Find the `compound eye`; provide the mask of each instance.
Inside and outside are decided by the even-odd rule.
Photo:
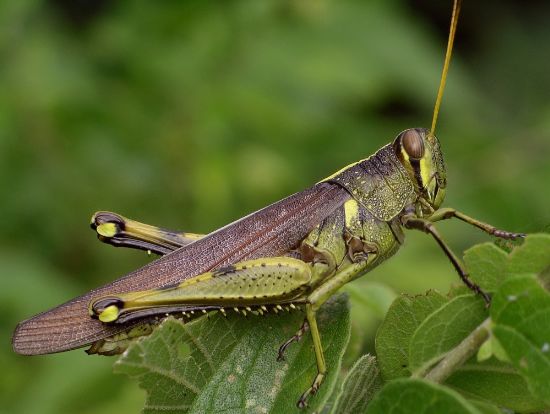
[[[419,159],[423,157],[424,153],[424,145],[423,138],[417,130],[413,129],[410,129],[402,133],[402,145],[409,157],[415,159]]]

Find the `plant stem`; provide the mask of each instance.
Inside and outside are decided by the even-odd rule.
[[[457,346],[453,349],[436,365],[425,375],[425,379],[439,383],[443,382],[461,365],[471,357],[488,338],[490,329],[491,319],[488,318],[481,324]]]

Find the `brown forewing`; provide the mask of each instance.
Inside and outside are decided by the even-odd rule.
[[[290,196],[224,227],[189,245],[183,247],[152,262],[112,282],[20,323],[15,330],[12,341],[14,350],[18,353],[28,355],[54,353],[81,347],[124,330],[129,326],[119,325],[108,326],[90,317],[88,313],[88,304],[92,298],[108,294],[114,294],[139,290],[146,290],[175,284],[201,273],[246,259],[280,255],[295,247],[307,234],[312,228],[346,201],[350,196],[344,189],[334,184],[320,183],[308,189]]]

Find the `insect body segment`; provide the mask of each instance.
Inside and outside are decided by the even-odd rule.
[[[321,341],[316,320],[316,312],[324,302],[345,284],[365,273],[395,253],[404,238],[398,221],[395,203],[384,209],[383,199],[391,193],[406,188],[410,190],[401,194],[401,199],[405,204],[414,200],[414,186],[410,183],[406,184],[408,177],[391,145],[387,145],[370,158],[348,168],[330,179],[350,192],[351,198],[344,202],[316,226],[299,243],[296,249],[288,251],[287,256],[268,257],[239,262],[192,277],[175,286],[97,298],[90,303],[90,313],[105,323],[127,322],[132,315],[149,316],[148,309],[168,313],[203,308],[224,310],[224,308],[268,305],[276,308],[282,304],[305,303],[307,324],[311,332],[317,361],[318,373],[311,386],[301,397],[299,405],[304,406],[308,397],[316,392],[325,377],[326,371]],[[386,180],[381,172],[393,171],[396,177]],[[381,200],[370,203],[363,196],[366,187],[372,200]],[[380,218],[385,216],[391,217],[387,221]]]
[[[350,166],[336,174],[325,179],[324,181],[331,182],[343,187],[365,208],[376,218],[383,221],[390,221],[401,211],[406,204],[411,202],[415,199],[414,187],[408,178],[407,172],[396,156],[390,143],[380,149],[374,154],[368,158]]]

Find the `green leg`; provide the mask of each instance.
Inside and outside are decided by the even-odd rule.
[[[89,314],[105,323],[124,323],[139,318],[161,314],[183,312],[193,309],[219,309],[223,314],[225,307],[246,309],[251,306],[257,306],[264,312],[263,308],[270,305],[279,310],[281,305],[299,301],[304,302],[304,292],[310,289],[312,278],[312,265],[296,258],[288,257],[267,257],[240,262],[192,277],[173,287],[131,292],[109,295],[92,299],[89,305]]]
[[[307,400],[310,395],[314,395],[318,390],[326,375],[326,365],[319,332],[316,320],[316,313],[313,309],[313,305],[308,303],[306,306],[306,316],[311,333],[313,342],[317,365],[317,374],[310,388],[307,389],[301,396],[297,404],[298,408],[305,408],[307,405]]]
[[[513,233],[506,231],[500,230],[489,224],[482,222],[464,214],[461,212],[451,208],[443,208],[434,212],[428,219],[430,222],[435,222],[452,218],[457,218],[469,224],[478,228],[487,233],[496,237],[507,239],[515,239],[521,237],[525,237],[525,234],[521,233]]]
[[[111,212],[101,211],[94,214],[91,220],[91,228],[97,232],[99,240],[117,247],[128,247],[147,251],[162,255],[170,252],[195,241],[203,237],[203,235],[173,231],[141,223]]]
[[[316,312],[322,304],[344,285],[355,278],[360,273],[366,270],[373,260],[365,260],[355,263],[338,272],[323,284],[313,291],[307,299],[306,310],[306,317],[312,337],[316,358],[318,372],[310,388],[305,391],[300,398],[297,404],[298,408],[303,408],[307,406],[307,399],[317,392],[326,375],[326,366],[319,332],[316,320]],[[371,255],[368,259],[374,259],[375,255]]]
[[[462,281],[473,291],[481,295],[488,305],[490,302],[490,296],[479,287],[478,285],[471,281],[466,270],[458,258],[443,240],[437,231],[431,220],[421,218],[411,215],[404,215],[402,218],[402,223],[406,228],[419,230],[431,235],[436,241],[445,253],[458,273]]]

